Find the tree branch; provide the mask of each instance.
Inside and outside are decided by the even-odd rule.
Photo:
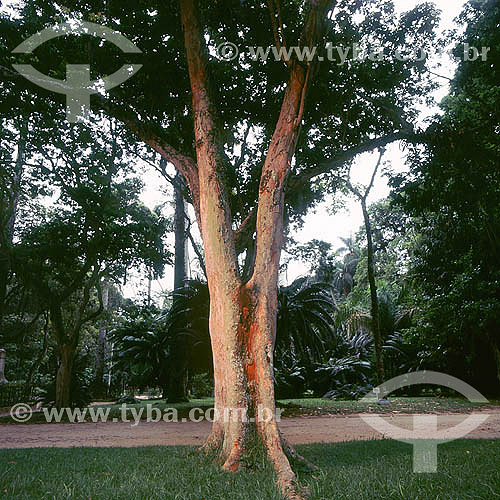
[[[194,0],[179,0],[192,97],[192,102],[199,185],[198,200],[200,211],[198,220],[205,250],[208,279],[219,275],[227,285],[234,284],[240,282],[238,264],[234,246],[234,234],[232,228],[232,218],[224,178],[224,153],[219,132],[216,125],[216,110],[210,95],[207,59],[208,53],[197,9]]]
[[[192,223],[190,219],[186,216],[187,222],[188,220],[187,235],[189,240],[195,252],[205,277],[207,279],[206,267],[205,266],[204,257],[198,245],[194,239],[191,232],[191,227]]]
[[[287,88],[283,99],[279,117],[271,140],[262,171],[259,187],[259,192],[256,227],[256,239],[257,251],[253,274],[249,282],[249,286],[256,286],[262,289],[275,287],[278,277],[280,255],[282,246],[285,186],[297,144],[304,105],[308,89],[311,85],[313,73],[310,67],[316,63],[311,61],[307,66],[295,58],[290,66],[290,73]],[[315,0],[310,2],[310,8],[307,14],[299,41],[301,47],[315,47],[323,36],[328,12],[333,4],[333,0]]]
[[[86,323],[98,317],[103,312],[104,308],[102,294],[102,290],[99,282],[100,276],[100,269],[99,265],[95,265],[91,276],[85,285],[82,299],[74,329],[74,337],[78,338],[82,326]],[[99,308],[86,316],[84,316],[86,308],[90,300],[90,291],[95,284],[97,290],[99,303]]]
[[[121,107],[114,106],[105,98],[97,94],[95,98],[99,103],[101,109],[121,122],[142,141],[147,144],[163,158],[174,166],[183,176],[192,194],[196,214],[198,219],[199,213],[199,189],[198,170],[196,162],[193,158],[183,154],[167,143],[162,138],[155,130],[154,126],[131,115],[136,114],[129,110],[125,110]]]
[[[382,159],[385,153],[385,148],[380,148],[379,158],[373,171],[371,179],[369,184],[365,191],[365,193],[363,197],[364,200],[366,200],[373,186],[376,175],[381,164]]]
[[[287,66],[291,66],[291,61],[285,59],[281,53],[282,45],[286,48],[286,45],[284,39],[283,26],[281,18],[281,11],[278,0],[277,4],[278,14],[278,21],[277,19],[277,15],[274,4],[274,0],[268,0],[267,3],[270,14],[273,33],[274,37],[275,45],[279,53],[280,53],[281,59]]]
[[[248,242],[252,239],[255,232],[257,215],[257,209],[253,208],[245,218],[242,222],[240,226],[235,232],[235,243],[236,251],[238,255],[244,251],[247,246]]]
[[[393,133],[374,139],[367,140],[347,150],[339,152],[336,157],[321,164],[304,170],[290,178],[288,182],[287,191],[292,192],[299,188],[303,184],[322,174],[339,169],[347,162],[351,160],[357,155],[375,150],[375,149],[382,148],[393,142],[405,139],[417,142],[420,136],[415,134],[410,134],[402,131]]]

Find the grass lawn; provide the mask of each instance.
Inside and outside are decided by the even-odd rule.
[[[441,412],[446,413],[456,413],[469,412],[474,409],[485,408],[491,405],[498,405],[499,401],[492,401],[489,403],[473,403],[464,398],[426,397],[389,397],[392,405],[384,406],[376,404],[369,404],[358,401],[347,401],[325,400],[318,398],[281,400],[276,404],[285,409],[283,415],[287,416],[291,416],[299,414],[316,415],[332,414],[375,413],[431,413]]]
[[[272,473],[267,466],[262,465],[251,472],[232,474],[223,472],[191,447],[145,447],[141,448],[92,448],[0,450],[0,499],[103,500],[185,500],[264,500],[281,498],[275,489]],[[412,450],[410,445],[388,440],[299,446],[297,450],[322,468],[316,473],[297,470],[301,484],[310,487],[312,500],[353,499],[387,499],[424,500],[449,499],[492,500],[500,497],[500,440],[461,440],[438,446],[438,474],[413,474],[412,469]]]

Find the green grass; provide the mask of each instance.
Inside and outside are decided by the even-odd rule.
[[[254,471],[231,474],[223,472],[207,459],[188,447],[144,447],[140,448],[80,448],[56,449],[0,450],[0,499],[103,500],[227,500],[276,500],[281,499],[274,486],[272,473],[267,465],[258,466]],[[322,468],[319,472],[311,473],[298,469],[298,476],[302,485],[310,487],[312,500],[353,499],[359,500],[372,499],[436,500],[447,499],[493,500],[500,497],[500,440],[461,440],[438,446],[438,474],[413,474],[412,469],[412,451],[410,445],[388,440],[299,446],[297,450]]]
[[[347,401],[325,400],[319,398],[299,399],[288,399],[279,401],[277,405],[285,409],[283,416],[289,416],[304,414],[311,415],[345,414],[364,413],[393,413],[395,412],[412,414],[417,413],[456,413],[469,412],[474,409],[485,408],[498,403],[498,401],[487,403],[473,403],[465,399],[456,398],[416,397],[389,397],[392,405],[384,406],[375,404],[369,404],[358,401]]]

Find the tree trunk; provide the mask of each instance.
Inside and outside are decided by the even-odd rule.
[[[78,333],[67,331],[64,324],[61,304],[55,301],[50,308],[50,318],[51,324],[59,350],[60,362],[57,373],[56,380],[56,386],[55,407],[58,409],[71,407],[71,384],[73,364],[78,342]]]
[[[374,252],[371,225],[365,199],[361,200],[367,238],[368,275],[370,289],[372,328],[374,338],[376,362],[376,371],[378,384],[383,383],[385,378],[382,348],[382,339],[380,325],[379,307],[375,277]]]
[[[174,284],[174,289],[182,287],[187,276],[188,254],[188,241],[186,231],[186,206],[184,196],[185,183],[181,173],[176,174],[174,186],[175,210],[174,228],[175,238]]]
[[[499,346],[494,344],[493,347],[493,353],[496,365],[497,377],[497,381],[500,382],[500,348]]]
[[[207,50],[194,0],[180,0],[181,14],[191,88],[198,178],[190,183],[205,251],[206,270],[210,297],[210,311],[209,324],[214,367],[215,420],[204,450],[215,450],[225,470],[236,471],[242,464],[242,459],[258,444],[262,445],[274,467],[281,492],[287,499],[299,499],[295,477],[285,452],[297,455],[284,441],[279,431],[275,412],[273,354],[276,329],[278,274],[283,234],[284,195],[286,181],[298,139],[309,79],[314,72],[312,66],[291,61],[289,79],[280,113],[262,170],[259,193],[256,228],[256,254],[253,272],[246,285],[242,280],[237,259],[231,213],[224,178],[224,150],[208,85]],[[315,46],[322,31],[331,0],[317,0],[310,6],[299,43],[311,47]],[[195,194],[198,189],[199,203]]]
[[[200,192],[201,231],[204,243],[210,300],[210,315],[209,322],[214,368],[215,420],[209,437],[204,446],[205,451],[215,451],[224,469],[237,472],[247,455],[259,445],[263,447],[276,472],[278,486],[285,497],[291,499],[301,499],[287,455],[299,456],[283,439],[278,428],[274,391],[273,352],[276,332],[277,286],[282,238],[284,203],[284,187],[288,168],[291,161],[290,148],[294,149],[296,138],[295,121],[289,115],[296,116],[297,108],[291,105],[282,111],[275,136],[286,140],[273,140],[263,169],[257,219],[257,250],[252,278],[244,285],[239,273],[223,184],[216,174],[210,174],[210,165],[200,169]],[[291,76],[294,83],[288,93],[298,93],[304,83],[305,74]],[[211,150],[198,155],[198,165],[210,160]],[[300,98],[294,104],[299,105]]]
[[[175,212],[174,222],[175,244],[174,277],[174,291],[182,287],[187,277],[188,247],[188,242],[186,230],[186,208],[184,196],[185,183],[181,174],[177,173],[174,184]],[[163,396],[169,403],[188,402],[187,387],[188,366],[187,337],[177,337],[173,345],[167,369],[167,380],[163,392]],[[174,293],[174,306],[177,299]]]
[[[211,434],[204,446],[206,452],[215,452],[223,468],[230,471],[238,471],[244,460],[261,445],[274,466],[279,487],[285,498],[296,499],[302,498],[297,491],[295,475],[290,465],[288,457],[295,457],[303,460],[283,438],[278,428],[279,418],[275,405],[273,356],[276,328],[277,288],[261,292],[252,282],[235,289],[230,301],[216,294],[211,296],[211,309],[210,324],[214,361],[215,395],[215,414],[218,419],[214,421]]]
[[[72,372],[75,353],[75,347],[70,344],[64,344],[60,346],[61,361],[58,369],[56,381],[56,396],[55,405],[57,409],[68,408],[71,406],[71,386]]]
[[[169,373],[166,382],[162,386],[162,390],[163,396],[161,396],[169,402],[167,403],[177,403],[188,402],[189,400],[187,393],[188,377],[188,371],[186,365],[183,365],[176,361],[169,365]],[[184,347],[182,346],[175,349],[176,354],[184,350]]]
[[[6,352],[4,349],[0,349],[0,383],[5,383],[8,381],[5,377],[5,368]]]
[[[8,194],[8,199],[2,202],[5,208],[5,212],[0,214],[0,275],[0,340],[2,333],[2,327],[5,310],[5,303],[11,266],[10,259],[10,249],[12,245],[18,209],[19,198],[21,190],[22,175],[25,158],[25,153],[28,130],[27,119],[22,119],[19,124],[19,138],[17,146],[17,155],[14,167],[10,192]]]
[[[96,370],[94,384],[94,393],[95,397],[101,398],[106,395],[106,385],[104,381],[106,344],[107,342],[107,320],[106,318],[100,322],[100,324],[97,341],[96,364]],[[110,285],[108,281],[104,281],[102,284],[102,292],[103,310],[108,311]]]
[[[47,353],[48,349],[49,327],[49,317],[47,313],[44,328],[44,337],[41,352],[31,366],[26,379],[25,388],[25,393],[31,395],[32,393],[32,384],[35,376]]]

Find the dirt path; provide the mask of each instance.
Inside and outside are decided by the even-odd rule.
[[[65,447],[126,447],[156,445],[200,445],[209,433],[210,423],[206,421],[200,423],[190,422],[167,423],[163,422],[155,423],[142,421],[134,427],[129,423],[100,423],[0,425],[0,448]],[[369,426],[357,415],[348,416],[329,416],[285,418],[280,425],[286,437],[294,444],[302,444],[320,442],[335,442],[356,440],[379,439],[384,437]],[[487,439],[500,438],[500,410],[496,409],[476,413],[490,413],[489,419],[465,437]],[[439,414],[438,421],[438,429],[453,427],[466,418],[466,414]],[[399,427],[412,429],[414,415],[383,415],[384,419]]]

